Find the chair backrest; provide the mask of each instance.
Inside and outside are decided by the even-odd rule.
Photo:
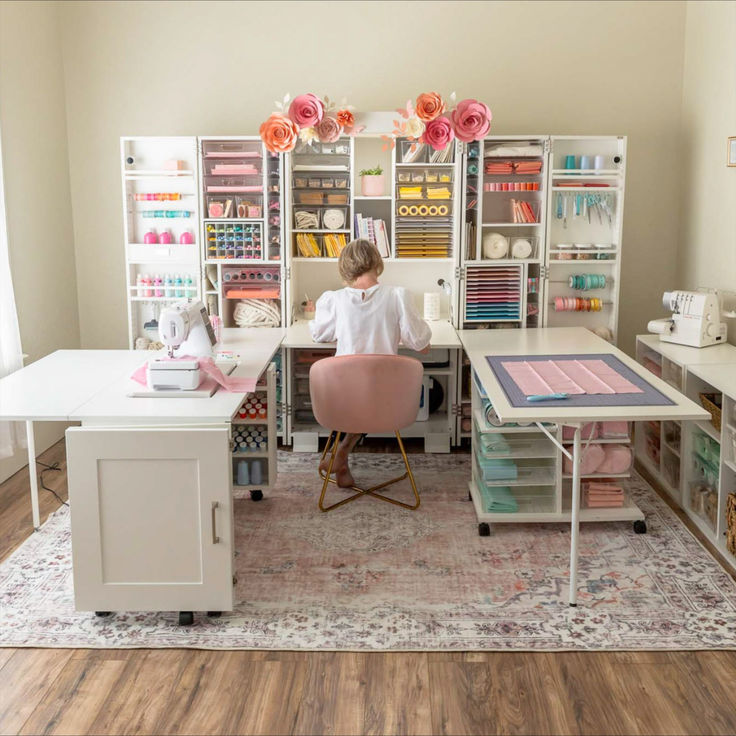
[[[421,362],[413,358],[401,356],[364,354],[333,357],[320,360],[312,365],[310,371],[310,391],[313,411],[318,423],[325,428],[342,432],[359,433],[393,432],[404,428],[415,422],[420,403],[423,367]]]

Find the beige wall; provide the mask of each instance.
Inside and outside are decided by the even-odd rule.
[[[679,130],[685,7],[681,2],[338,2],[94,2],[67,2],[63,8],[63,42],[81,332],[83,347],[125,347],[127,336],[118,151],[120,135],[252,134],[284,93],[312,92],[346,97],[360,110],[391,109],[422,90],[456,91],[459,97],[476,96],[492,105],[495,133],[627,134],[629,142],[621,317],[622,346],[628,350],[656,308],[663,290],[675,284],[679,161],[671,149]]]
[[[680,269],[679,288],[712,287],[736,292],[736,168],[726,167],[726,138],[736,135],[736,2],[688,2],[684,60],[681,153],[683,161],[681,214]],[[736,344],[736,320],[729,320],[729,340]]]
[[[3,160],[11,268],[23,347],[31,362],[59,348],[78,348],[80,344],[71,203],[69,184],[64,89],[58,7],[56,3],[34,2],[0,2],[0,130],[2,134]],[[62,427],[46,423],[37,426],[37,448],[40,452],[61,436]],[[12,458],[0,461],[0,480],[25,464],[23,451]]]

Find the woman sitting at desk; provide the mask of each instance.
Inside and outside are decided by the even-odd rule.
[[[406,289],[379,284],[378,277],[383,271],[383,261],[376,247],[365,239],[358,239],[349,243],[340,254],[338,264],[339,273],[347,286],[339,291],[325,291],[317,301],[315,319],[310,322],[310,333],[316,342],[337,342],[336,355],[365,354],[397,355],[399,343],[406,348],[427,353],[431,337],[431,328],[419,315]],[[360,435],[347,433],[339,445],[333,466],[338,486],[350,488],[354,485],[348,462],[349,455]],[[327,472],[328,458],[320,465],[320,470]]]

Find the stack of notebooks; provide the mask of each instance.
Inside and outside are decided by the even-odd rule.
[[[389,239],[386,225],[384,220],[370,217],[366,217],[360,214],[356,213],[354,219],[354,231],[357,238],[365,238],[375,245],[382,257],[390,257],[390,250]]]
[[[584,485],[583,490],[585,505],[588,508],[619,508],[623,506],[624,502],[624,492],[622,487],[612,483],[590,482]]]

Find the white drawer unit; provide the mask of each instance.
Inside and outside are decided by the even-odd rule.
[[[66,432],[72,536],[75,608],[99,612],[179,610],[181,623],[190,623],[193,611],[221,612],[233,609],[233,533],[228,425],[206,427],[124,428],[74,427]]]

